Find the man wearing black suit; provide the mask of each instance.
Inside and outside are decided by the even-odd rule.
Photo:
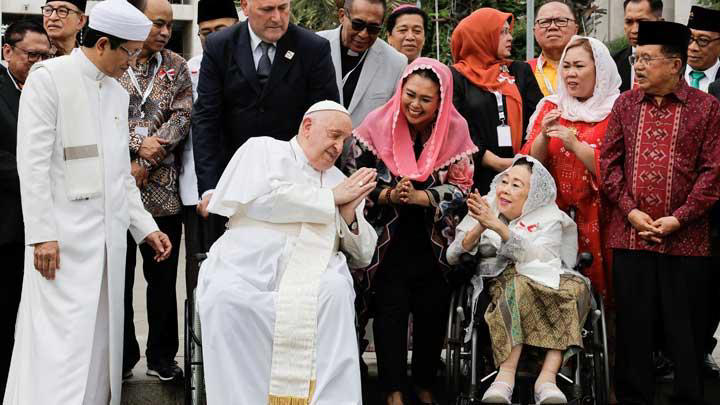
[[[620,91],[623,92],[631,89],[634,78],[634,73],[629,61],[629,57],[633,54],[633,50],[636,45],[638,31],[639,21],[657,21],[662,20],[663,6],[662,0],[624,0],[624,30],[629,46],[614,54],[613,56],[622,80]]]
[[[21,292],[23,273],[23,261],[25,249],[19,182],[16,161],[16,142],[19,101],[22,87],[32,65],[37,61],[47,59],[50,55],[50,41],[42,25],[32,21],[24,20],[10,24],[5,33],[5,40],[2,49],[3,57],[8,63],[8,69],[0,67],[0,145],[0,221],[0,257],[3,261],[3,277],[0,283],[0,343],[0,395],[4,393],[13,346],[15,323]]]
[[[248,20],[207,37],[197,90],[198,98],[193,108],[192,125],[194,153],[199,192],[202,197],[197,209],[203,216],[207,216],[207,205],[214,189],[225,167],[236,150],[250,137],[267,136],[287,141],[296,134],[305,111],[317,101],[325,100],[340,101],[328,41],[307,30],[289,23],[290,0],[243,0],[242,5]],[[213,240],[220,236],[221,228],[215,234],[208,236]]]

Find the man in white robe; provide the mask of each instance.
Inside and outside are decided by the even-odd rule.
[[[107,0],[93,8],[83,47],[66,56],[35,64],[23,90],[19,108],[17,156],[25,230],[26,246],[23,288],[16,328],[15,344],[4,401],[4,405],[97,405],[120,405],[123,322],[124,270],[128,228],[138,242],[148,242],[157,253],[155,260],[163,260],[169,255],[171,247],[167,236],[159,232],[154,220],[144,209],[130,169],[128,150],[128,94],[115,79],[122,75],[139,52],[152,24],[143,14],[124,0]]]
[[[352,128],[349,113],[338,103],[325,101],[312,106],[303,118],[298,136],[287,142],[265,137],[251,138],[237,151],[224,172],[209,205],[209,211],[229,218],[228,229],[212,247],[200,273],[197,298],[202,326],[202,345],[208,404],[267,404],[360,405],[362,401],[355,319],[353,282],[347,266],[361,268],[370,264],[378,236],[363,215],[364,199],[376,186],[374,169],[363,169],[347,179],[334,165]]]

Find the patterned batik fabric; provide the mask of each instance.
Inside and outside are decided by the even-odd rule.
[[[710,254],[710,236],[709,232],[710,210],[720,196],[720,142],[717,142],[720,129],[720,102],[700,90],[690,88],[684,80],[680,80],[672,93],[665,96],[660,104],[654,97],[639,90],[626,91],[619,97],[610,116],[607,135],[601,149],[600,161],[602,189],[610,204],[610,216],[607,228],[608,241],[610,248],[644,250],[679,256],[706,256]],[[675,216],[682,226],[673,233],[664,237],[662,243],[651,244],[642,240],[627,219],[629,213],[636,208],[647,213],[654,219],[667,216]]]
[[[591,294],[586,283],[582,278],[568,274],[561,276],[559,290],[547,287],[517,273],[514,266],[509,266],[505,271],[489,282],[489,291],[491,302],[485,313],[485,319],[489,328],[495,364],[498,366],[508,358],[513,347],[520,344],[527,345],[537,348],[559,350],[564,352],[584,347],[581,330],[591,307]]]
[[[183,147],[190,130],[190,120],[192,108],[192,83],[186,61],[180,56],[169,50],[161,51],[162,63],[158,69],[156,57],[150,58],[147,63],[139,64],[133,69],[143,94],[150,84],[153,74],[157,71],[152,90],[144,104],[142,102],[143,95],[135,87],[128,73],[124,74],[120,82],[130,95],[129,109],[130,149],[131,159],[149,170],[148,184],[141,188],[141,195],[145,208],[155,217],[174,215],[180,213],[182,206],[179,194],[179,172],[181,168]],[[168,156],[156,165],[138,155],[143,139],[150,136],[156,136],[169,142],[165,147]]]

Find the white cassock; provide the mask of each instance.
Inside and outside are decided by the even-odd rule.
[[[270,387],[273,344],[279,299],[278,289],[296,247],[304,242],[298,237],[302,223],[324,223],[330,226],[335,239],[327,266],[318,278],[315,358],[316,374],[310,403],[314,405],[360,405],[362,401],[355,319],[353,282],[348,266],[360,268],[369,265],[375,249],[377,234],[363,216],[364,202],[356,208],[359,234],[352,233],[335,206],[331,189],[346,178],[335,166],[321,173],[311,167],[296,138],[288,142],[261,137],[248,140],[236,153],[220,179],[209,206],[211,212],[230,217],[228,229],[212,247],[201,269],[196,296],[200,313],[207,398],[210,405],[242,404],[267,404]]]
[[[75,97],[60,98],[58,87],[49,69],[34,69],[25,85],[20,102],[18,129],[18,162],[26,240],[24,278],[15,336],[15,344],[4,401],[4,405],[95,405],[120,404],[123,333],[123,300],[127,232],[129,228],[136,241],[142,241],[150,233],[157,230],[155,222],[143,207],[139,192],[131,175],[128,148],[128,94],[115,79],[106,76],[77,48],[71,55],[48,61],[78,71]],[[83,200],[71,200],[67,195],[63,140],[60,129],[68,125],[68,120],[88,120],[99,148],[102,161],[98,196]],[[60,265],[54,281],[45,280],[33,265],[33,244],[47,241],[59,241]],[[82,116],[66,117],[59,113],[59,103],[73,103],[85,96],[90,109]]]

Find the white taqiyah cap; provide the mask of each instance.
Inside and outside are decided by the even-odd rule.
[[[106,0],[98,3],[92,8],[89,14],[89,27],[97,31],[130,41],[145,41],[152,27],[152,22],[139,10],[125,0]]]
[[[342,105],[336,102],[329,100],[325,100],[316,103],[311,106],[306,112],[303,116],[307,116],[313,113],[321,111],[336,111],[341,112],[350,116],[350,114],[346,108]]]

